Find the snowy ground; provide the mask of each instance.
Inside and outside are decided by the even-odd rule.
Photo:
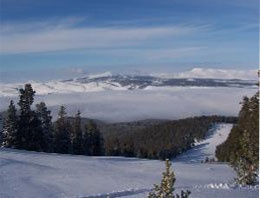
[[[178,157],[174,159],[174,161],[181,162],[201,162],[202,159],[204,161],[207,156],[210,159],[215,158],[215,154],[216,146],[217,146],[222,143],[226,140],[233,125],[231,124],[219,124],[217,125],[216,125],[210,129],[208,136],[205,140],[196,143],[194,148],[190,150],[181,155],[177,156]]]
[[[7,149],[8,150],[0,150],[0,197],[7,198],[61,198],[71,198],[75,197],[86,198],[126,197],[130,198],[144,198],[154,183],[158,183],[161,177],[161,173],[164,169],[164,162],[156,160],[148,160],[132,158],[116,157],[94,157],[48,154]],[[233,186],[232,181],[235,176],[234,171],[226,164],[206,164],[196,163],[207,156],[214,156],[215,146],[225,140],[231,128],[230,124],[223,124],[216,127],[213,134],[206,140],[200,143],[193,149],[184,154],[173,161],[173,168],[177,177],[176,190],[185,189],[192,190],[192,198],[230,198],[235,197],[237,198],[258,197],[258,188]]]

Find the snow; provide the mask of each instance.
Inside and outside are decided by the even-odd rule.
[[[252,80],[256,80],[258,76],[257,75],[257,69],[253,70],[246,70],[228,69],[224,69],[204,68],[193,68],[192,70],[176,73],[166,73],[156,74],[152,74],[152,76],[155,76],[165,78],[204,78],[223,79],[235,79]]]
[[[183,154],[178,156],[175,160],[175,161],[194,162],[201,162],[201,160],[205,160],[206,156],[210,159],[215,158],[215,151],[217,146],[224,142],[227,138],[229,133],[232,128],[233,124],[219,124],[212,127],[209,132],[208,137],[204,140],[196,143],[194,147],[190,150]]]
[[[74,81],[51,81],[46,83],[38,82],[30,82],[37,95],[60,94],[66,94],[81,93],[96,92],[103,91],[107,89],[112,90],[127,90],[127,87],[123,87],[118,83],[113,83],[113,85],[112,85],[108,82],[105,83],[101,82],[91,82],[84,84]],[[7,97],[18,96],[20,87],[21,88],[23,88],[24,84],[21,84],[18,83],[14,84],[0,84],[0,97]]]
[[[150,160],[133,158],[117,157],[98,157],[78,156],[42,153],[22,151],[11,149],[0,149],[0,197],[7,198],[71,198],[75,197],[82,198],[100,198],[115,197],[144,198],[154,184],[159,182],[161,178],[161,173],[164,169],[164,162],[156,160]],[[227,124],[216,125],[210,137],[199,145],[209,144],[202,147],[199,151],[196,146],[190,151],[182,155],[179,160],[175,159],[172,166],[175,172],[177,180],[175,187],[177,192],[183,189],[189,189],[192,193],[192,198],[206,198],[210,197],[215,198],[228,198],[232,197],[241,198],[251,198],[258,197],[258,187],[240,187],[232,184],[235,173],[227,164],[215,163],[213,164],[197,163],[199,157],[214,156],[214,150],[217,144],[224,141],[230,131],[231,125]]]
[[[73,81],[50,81],[45,83],[39,82],[30,82],[32,86],[33,89],[36,90],[36,94],[39,95],[57,94],[57,93],[61,94],[76,93],[80,93],[97,92],[107,90],[128,90],[128,87],[123,87],[118,83],[114,83],[112,84],[108,82],[91,82],[84,84],[79,82]],[[24,84],[20,83],[21,84],[17,83],[13,84],[0,84],[0,97],[7,97],[18,96],[20,87],[21,88],[23,88]]]
[[[87,76],[90,80],[91,79],[103,77],[109,77],[113,75],[111,72],[107,71],[107,72],[95,74],[91,74]]]
[[[207,80],[211,79],[212,82],[219,82],[226,83],[226,86],[235,87],[240,87],[251,89],[256,89],[257,75],[257,70],[249,70],[245,71],[235,70],[211,69],[195,68],[189,71],[177,73],[155,74],[144,76],[139,76],[137,75],[133,76],[118,74],[113,75],[111,72],[107,72],[98,74],[90,74],[84,77],[70,79],[68,80],[53,80],[45,82],[30,81],[26,82],[31,84],[37,95],[41,95],[56,94],[80,93],[97,92],[107,90],[121,91],[123,90],[127,91],[130,89],[140,89],[140,87],[147,89],[165,88],[166,87],[174,89],[178,85],[173,85],[163,84],[163,83],[167,77],[167,80],[177,78],[183,78],[187,81],[195,81],[199,79],[201,80],[207,77]],[[19,95],[19,89],[24,87],[25,82],[19,83],[0,83],[0,97],[11,97]],[[146,88],[142,86],[144,85],[141,78],[145,79],[152,76],[157,77],[150,82],[150,85],[146,84]],[[210,87],[205,81],[204,84],[193,86],[195,88],[200,88],[201,86],[205,86]],[[130,83],[135,77],[140,81]],[[126,78],[126,84],[121,81],[122,78]],[[183,86],[190,88],[184,82]],[[161,85],[157,87],[156,85]]]

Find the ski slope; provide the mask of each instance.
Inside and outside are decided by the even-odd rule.
[[[178,157],[174,159],[174,161],[183,162],[199,162],[204,161],[207,156],[210,159],[215,158],[215,153],[216,147],[222,143],[226,140],[233,125],[231,124],[217,124],[210,129],[208,133],[208,137],[204,140],[200,142],[195,143],[195,145],[193,149],[189,150],[181,155],[177,156]]]
[[[117,157],[97,157],[77,156],[20,151],[12,149],[0,149],[0,198],[7,198],[91,198],[123,197],[134,198],[145,198],[147,194],[154,184],[159,182],[161,178],[161,173],[164,169],[164,162],[156,160],[150,160],[133,158]],[[192,198],[230,198],[234,197],[239,198],[253,198],[258,197],[258,187],[240,187],[231,184],[236,173],[226,164],[203,164],[198,162],[203,158],[214,155],[216,145],[224,141],[230,131],[232,125],[228,124],[221,124],[214,127],[209,137],[204,141],[199,143],[191,150],[175,159],[172,166],[175,172],[177,180],[175,187],[177,192],[183,189],[189,189],[192,193]]]

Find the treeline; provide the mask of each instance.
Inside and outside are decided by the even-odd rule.
[[[230,162],[234,167],[238,174],[238,182],[244,184],[252,184],[256,183],[258,179],[259,161],[259,92],[254,95],[252,98],[244,97],[242,104],[242,107],[239,113],[238,122],[236,125],[234,125],[226,141],[222,144],[217,147],[216,151],[216,155],[219,161]]]
[[[157,125],[153,125],[143,129],[139,130],[134,130],[130,132],[126,133],[115,132],[105,135],[105,146],[106,154],[114,156],[117,155],[119,156],[136,157],[154,159],[168,159],[173,158],[179,154],[191,148],[194,144],[195,140],[199,141],[204,139],[208,134],[207,133],[214,123],[224,122],[229,123],[233,123],[238,120],[234,117],[212,116],[202,116],[200,117],[196,117],[172,121],[165,122]]]
[[[67,117],[65,106],[61,106],[58,115],[58,119],[54,122],[52,122],[51,112],[47,107],[44,102],[37,104],[32,109],[35,93],[30,84],[26,84],[24,88],[19,90],[20,92],[17,110],[15,104],[11,101],[5,116],[2,134],[2,146],[5,147],[35,151],[50,152],[68,154],[94,155],[96,156],[100,155],[136,157],[154,159],[161,159],[172,158],[189,149],[193,146],[195,141],[203,140],[208,134],[209,129],[216,123],[222,122],[233,123],[237,121],[237,117],[211,116],[205,116],[182,119],[181,120],[169,121],[152,120],[127,123],[106,124],[102,122],[95,122],[81,117],[79,110],[74,117]],[[96,123],[100,124],[97,127]]]
[[[72,123],[66,115],[66,110],[64,106],[61,105],[57,121],[52,122],[51,112],[47,108],[44,102],[36,104],[36,109],[33,111],[31,107],[34,101],[35,92],[32,88],[30,84],[26,84],[24,89],[20,89],[19,102],[18,101],[19,110],[17,110],[15,104],[11,101],[7,111],[6,117],[4,121],[2,133],[2,147],[21,149],[34,151],[53,152],[66,154],[67,153],[71,154],[94,155],[104,155],[104,143],[102,135],[99,131],[95,123],[91,121],[82,128],[80,112],[78,111]]]

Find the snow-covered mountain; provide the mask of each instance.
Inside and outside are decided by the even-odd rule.
[[[224,69],[220,69],[202,68],[193,68],[192,70],[177,73],[171,74],[167,73],[155,74],[153,75],[156,76],[167,78],[200,78],[227,79],[233,79],[254,80],[252,79],[256,80],[257,78],[257,70],[244,70]]]
[[[256,88],[256,79],[250,73],[246,76],[242,71],[237,71],[205,69],[196,68],[185,73],[162,75],[164,74],[142,75],[133,75],[113,74],[109,72],[101,74],[90,75],[83,77],[65,80],[58,80],[46,82],[36,82],[34,81],[30,82],[38,95],[45,95],[55,93],[70,93],[93,92],[107,90],[131,90],[142,89],[142,90],[166,87],[223,87],[246,88]],[[24,86],[21,82],[14,84],[0,84],[0,96],[14,96],[18,94],[18,90]]]

